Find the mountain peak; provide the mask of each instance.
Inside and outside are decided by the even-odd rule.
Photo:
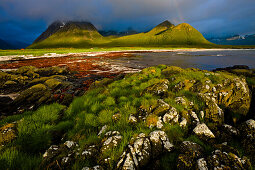
[[[165,27],[169,28],[175,25],[170,22],[171,21],[165,20],[165,21],[156,26],[157,27]]]
[[[62,21],[59,20],[55,21],[51,24],[48,26],[47,30],[40,35],[34,42],[35,43],[42,41],[46,39],[57,32],[61,31],[62,32],[68,31],[70,30],[77,29],[93,31],[97,31],[97,30],[94,26],[94,25],[89,22],[81,21]]]

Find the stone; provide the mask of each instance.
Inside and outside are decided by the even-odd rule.
[[[135,154],[136,157],[139,163],[139,166],[142,167],[144,166],[149,162],[151,154],[150,152],[151,150],[151,146],[150,142],[148,138],[139,138],[134,142],[133,146]]]
[[[72,141],[67,141],[63,144],[66,146],[70,149],[71,148],[78,146],[78,144],[76,142]]]
[[[118,121],[121,117],[121,115],[122,114],[118,113],[116,115],[115,113],[112,117],[113,122],[114,121]]]
[[[164,131],[156,130],[158,131],[154,131],[149,134],[149,138],[151,142],[152,146],[152,151],[153,157],[156,157],[158,154],[159,153],[163,152],[164,150],[169,152],[173,150],[174,147],[173,144],[171,144],[165,132]]]
[[[123,165],[122,170],[135,170],[135,165],[130,153],[128,153],[126,157],[125,161]]]
[[[189,141],[183,141],[180,146],[180,152],[184,154],[186,154],[194,158],[201,158],[203,156],[204,150],[201,146],[196,143]]]
[[[225,152],[223,152],[220,150],[215,150],[214,152],[213,150],[212,156],[210,156],[207,158],[208,162],[207,162],[209,170],[210,169],[218,169],[218,167],[222,167],[225,169],[250,169],[251,167],[250,163],[249,162],[246,158],[242,159],[240,158],[236,155],[230,152],[229,153]]]
[[[173,150],[173,146],[169,141],[168,137],[164,131],[157,130],[150,133],[148,137],[143,133],[141,133],[135,138],[131,139],[132,143],[128,145],[128,150],[124,151],[120,158],[119,162],[117,164],[117,169],[137,169],[145,167],[149,162],[151,159],[155,158],[161,154],[165,152],[169,152]]]
[[[186,118],[182,118],[182,119],[179,125],[181,126],[179,127],[185,128],[187,125],[187,119]]]
[[[214,134],[212,132],[207,126],[205,123],[201,123],[203,124],[198,124],[193,130],[194,133],[198,136],[202,138],[209,139],[215,138]]]
[[[85,157],[87,159],[92,159],[98,152],[97,147],[96,149],[96,145],[92,145],[90,146],[81,152],[81,155]]]
[[[129,123],[133,124],[137,123],[137,118],[132,115],[130,115],[129,118]]]
[[[200,115],[201,119],[204,119],[205,114],[204,111],[200,111]]]
[[[180,104],[185,106],[187,104],[186,101],[183,97],[177,97],[174,99],[177,104]]]
[[[174,107],[171,107],[169,111],[163,116],[163,122],[166,123],[171,123],[169,124],[174,123],[178,123],[179,115],[177,111]]]
[[[158,129],[161,129],[164,125],[163,124],[163,120],[162,122],[161,117],[158,117],[157,126]]]
[[[101,129],[98,134],[98,136],[100,136],[104,133],[105,133],[108,127],[107,125],[104,125]]]
[[[191,116],[192,123],[196,125],[200,123],[200,121],[196,113],[190,110],[189,109],[190,118]]]
[[[104,136],[107,138],[103,143],[101,149],[101,151],[102,153],[117,146],[119,146],[117,145],[121,142],[122,138],[122,137],[118,131],[111,131],[107,132]]]
[[[251,119],[248,120],[242,123],[238,129],[240,130],[240,133],[242,144],[243,147],[247,156],[250,156],[252,163],[255,163],[255,151],[254,153],[255,147],[255,120]]]
[[[205,159],[203,158],[201,158],[197,160],[197,169],[200,170],[208,170],[207,163]]]
[[[168,111],[170,107],[169,104],[168,104],[161,99],[158,99],[158,105],[156,109],[155,109],[153,113],[156,115],[159,115],[164,113]]]
[[[211,122],[216,123],[214,124],[221,125],[224,121],[224,113],[222,109],[220,108],[216,102],[216,100],[213,96],[212,98],[210,93],[202,94],[203,93],[199,93],[199,96],[205,101],[207,108],[206,106],[205,113],[205,120]]]

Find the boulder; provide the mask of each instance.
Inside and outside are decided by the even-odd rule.
[[[208,170],[207,163],[205,159],[206,158],[201,158],[197,160],[197,169],[200,170]]]
[[[186,141],[182,142],[179,148],[180,148],[180,152],[184,154],[187,154],[192,157],[197,158],[201,158],[203,156],[204,150],[199,144],[189,141]]]
[[[207,126],[205,123],[201,123],[203,124],[198,124],[193,130],[193,131],[198,137],[206,140],[210,139],[215,138],[214,134],[212,132]]]
[[[241,124],[239,128],[241,137],[242,139],[242,144],[244,149],[247,156],[250,156],[252,162],[255,163],[255,151],[254,153],[255,147],[255,120],[251,119],[248,120]]]
[[[124,151],[117,165],[118,170],[119,169],[139,169],[144,167],[148,164],[150,160],[154,159],[164,152],[170,152],[173,150],[173,146],[169,141],[168,137],[164,131],[161,131],[157,130],[159,131],[154,131],[150,133],[148,137],[143,133],[139,134],[135,139],[132,140],[135,141],[128,145],[128,150]]]
[[[221,125],[224,121],[224,113],[223,111],[218,105],[215,98],[210,95],[212,95],[211,93],[207,93],[205,94],[199,93],[199,96],[204,100],[206,105],[205,114],[205,119],[207,122],[211,122],[217,125]]]
[[[158,99],[158,105],[156,109],[154,110],[153,114],[158,115],[160,115],[166,113],[169,109],[170,108],[169,104],[168,104],[161,99]]]
[[[163,116],[163,122],[166,123],[174,124],[178,123],[179,117],[179,115],[177,111],[174,107],[171,107],[167,113]]]
[[[220,151],[221,150],[215,150],[215,152],[214,150],[211,157],[210,155],[207,159],[207,162],[209,169],[250,169],[251,167],[251,165],[248,159],[244,157],[243,159],[242,159],[236,155],[230,152],[229,153]]]
[[[152,146],[152,157],[155,158],[158,154],[164,152],[162,151],[167,151],[169,152],[173,150],[173,144],[170,143],[166,133],[164,131],[156,130],[158,131],[154,131],[149,134],[149,138],[151,142]]]
[[[177,104],[180,104],[186,106],[187,104],[186,100],[182,97],[177,97],[174,99]]]
[[[180,153],[177,159],[177,168],[180,169],[194,169],[196,164],[196,160],[202,157],[204,153],[204,149],[199,145],[196,143],[189,141],[184,141],[180,146]]]

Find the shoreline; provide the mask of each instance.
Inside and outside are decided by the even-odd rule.
[[[255,50],[255,49],[211,49],[195,49],[190,48],[192,49],[165,49],[139,50],[123,50],[103,51],[99,51],[87,52],[67,53],[60,54],[54,53],[47,53],[43,55],[34,56],[30,54],[31,55],[12,55],[0,56],[0,62],[12,61],[27,60],[45,58],[65,57],[73,56],[75,57],[84,56],[82,55],[89,57],[96,57],[101,55],[114,54],[119,53],[123,54],[142,53],[151,53],[170,52],[192,52],[211,51],[230,51],[251,50]]]

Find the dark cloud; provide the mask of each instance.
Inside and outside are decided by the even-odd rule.
[[[178,0],[0,0],[0,37],[15,37],[21,39],[26,39],[26,41],[33,39],[45,29],[48,24],[55,20],[80,20],[91,21],[99,29],[108,29],[123,30],[129,27],[142,31],[149,29],[161,22],[167,19],[176,24],[184,22],[189,23],[203,33],[220,34],[234,33],[245,34],[255,32],[255,0]]]

